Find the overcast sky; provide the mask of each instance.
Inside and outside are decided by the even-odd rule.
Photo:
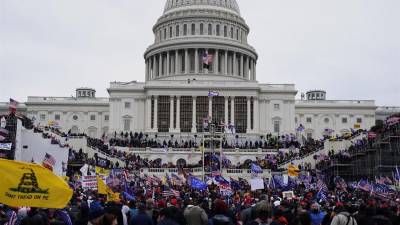
[[[327,91],[329,99],[369,99],[376,100],[378,105],[400,105],[400,0],[336,0],[332,1],[310,0],[237,0],[243,16],[251,30],[249,41],[256,49],[259,55],[257,76],[260,82],[273,83],[295,83],[299,93],[312,89],[323,89]],[[106,89],[111,81],[144,81],[144,51],[154,40],[152,27],[162,12],[166,0],[0,0],[0,101],[7,101],[11,97],[24,102],[27,96],[72,96],[76,87],[87,86],[97,89],[97,96],[108,96]]]

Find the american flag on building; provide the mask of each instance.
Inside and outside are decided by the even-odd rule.
[[[209,69],[210,67],[210,65],[213,61],[213,55],[208,53],[208,51],[205,51],[202,58],[203,64],[203,66],[205,69]]]

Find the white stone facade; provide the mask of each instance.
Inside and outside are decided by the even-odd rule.
[[[93,97],[87,98],[77,97],[28,97],[28,101],[25,103],[27,108],[27,114],[29,118],[33,118],[36,125],[48,126],[53,120],[60,126],[62,131],[67,132],[71,130],[72,133],[85,133],[92,137],[99,137],[104,133],[108,133],[109,129],[109,105],[108,98],[97,98]]]
[[[376,109],[374,101],[326,101],[326,91],[312,91],[307,93],[307,100],[295,101],[297,91],[294,84],[264,84],[257,82],[257,64],[258,56],[254,48],[248,44],[247,40],[250,30],[241,15],[238,5],[235,0],[218,1],[178,0],[167,0],[163,14],[153,27],[154,43],[144,52],[145,82],[112,82],[108,90],[109,98],[95,98],[95,90],[88,88],[78,88],[75,97],[60,98],[56,97],[28,97],[28,101],[21,109],[34,119],[35,123],[45,125],[51,120],[57,121],[64,131],[81,132],[97,138],[104,133],[127,131],[152,133],[160,133],[165,135],[178,134],[182,137],[188,137],[200,133],[203,119],[208,118],[215,122],[235,126],[237,134],[243,137],[258,137],[267,133],[284,134],[295,133],[300,124],[305,127],[304,135],[320,139],[326,129],[332,129],[334,135],[358,128],[367,129],[375,124],[375,113]],[[209,91],[219,95],[209,98]],[[205,60],[211,56],[212,60]]]

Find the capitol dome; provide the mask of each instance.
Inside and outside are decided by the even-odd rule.
[[[144,55],[146,63],[146,81],[159,80],[184,80],[188,79],[205,80],[218,80],[251,81],[256,82],[256,65],[258,56],[254,48],[248,44],[247,39],[250,30],[245,21],[241,16],[239,8],[236,0],[167,0],[165,5],[164,12],[153,27],[153,31],[155,39],[153,44],[148,47]]]
[[[240,11],[237,3],[236,0],[167,0],[164,10],[164,14],[168,13],[175,10],[179,10],[183,8],[216,8],[240,15]]]

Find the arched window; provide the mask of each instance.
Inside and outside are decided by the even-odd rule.
[[[224,26],[224,37],[227,37],[227,28],[228,27]]]
[[[179,37],[180,33],[179,29],[179,25],[176,25],[176,31],[175,29],[176,37]]]
[[[231,28],[230,35],[233,40],[234,37],[234,30],[232,26]]]
[[[172,26],[170,26],[169,29],[169,38],[172,38],[173,30],[172,31]]]
[[[163,39],[165,40],[167,37],[167,30],[168,29],[164,28],[164,34]]]
[[[236,32],[236,39],[239,40],[239,29],[237,29]]]
[[[212,24],[208,24],[208,35],[212,35]]]
[[[219,36],[220,36],[220,26],[218,23],[216,26],[216,35]]]
[[[191,35],[195,35],[195,24],[192,24],[191,27]]]
[[[204,26],[202,22],[200,25],[200,35],[204,35]]]
[[[183,32],[184,34],[182,35],[187,36],[187,24],[184,24]]]

